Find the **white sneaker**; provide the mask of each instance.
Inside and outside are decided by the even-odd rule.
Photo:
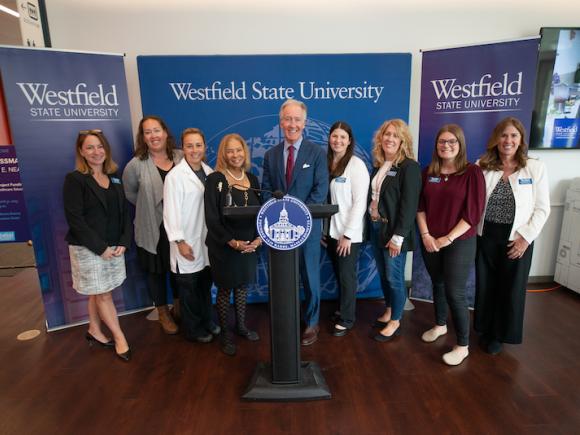
[[[455,346],[451,352],[445,353],[442,357],[443,361],[448,365],[452,366],[456,366],[462,363],[469,354],[468,347],[466,346]]]
[[[425,342],[429,343],[433,342],[439,338],[439,337],[444,335],[447,333],[447,329],[446,325],[441,326],[437,325],[423,333],[421,339]]]

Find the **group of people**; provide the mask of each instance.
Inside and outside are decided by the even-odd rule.
[[[433,342],[447,333],[448,305],[456,332],[456,345],[442,357],[446,365],[459,365],[468,355],[470,323],[465,287],[470,269],[476,265],[476,300],[474,326],[489,354],[499,354],[503,343],[521,344],[525,295],[534,242],[549,214],[548,182],[544,164],[528,157],[524,126],[515,118],[506,118],[497,125],[488,141],[486,153],[474,164],[467,162],[465,134],[457,124],[444,125],[437,133],[431,163],[422,171],[415,158],[410,128],[400,119],[387,120],[378,128],[373,141],[373,169],[370,175],[364,162],[354,154],[355,140],[351,126],[341,120],[331,125],[327,152],[303,136],[308,112],[304,103],[288,99],[280,108],[281,143],[268,150],[264,156],[262,185],[250,171],[250,152],[242,136],[228,133],[220,142],[214,170],[206,164],[206,144],[203,132],[193,127],[182,131],[180,151],[162,118],[147,116],[140,121],[134,157],[127,165],[120,181],[107,139],[100,130],[79,131],[76,147],[76,170],[67,175],[63,191],[74,289],[89,296],[89,328],[86,335],[88,342],[114,348],[117,356],[127,362],[132,354],[118,322],[110,292],[125,280],[124,253],[132,241],[127,200],[135,205],[134,233],[139,263],[147,275],[148,288],[164,332],[175,335],[180,328],[187,339],[208,344],[218,335],[223,353],[236,354],[234,335],[227,327],[232,290],[236,317],[235,334],[254,342],[260,337],[245,325],[248,285],[256,280],[257,251],[262,244],[253,219],[232,219],[224,215],[224,207],[258,205],[270,198],[270,192],[280,190],[309,204],[336,203],[339,210],[325,226],[320,219],[314,220],[310,237],[299,249],[300,271],[305,297],[301,343],[306,346],[317,342],[320,329],[320,246],[325,246],[333,265],[340,295],[338,308],[332,315],[332,336],[345,336],[355,324],[358,258],[362,243],[370,238],[386,306],[376,317],[374,339],[385,343],[401,333],[403,311],[407,295],[404,276],[407,253],[419,248],[432,282],[435,313],[435,325],[421,336],[423,342]],[[218,324],[213,323],[210,290],[213,282],[217,288],[216,304]],[[173,292],[173,311],[167,305],[168,281]],[[102,330],[101,321],[111,330],[112,340]]]

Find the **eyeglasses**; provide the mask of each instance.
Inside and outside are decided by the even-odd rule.
[[[92,129],[90,130],[80,130],[79,133],[81,135],[86,135],[91,134],[102,133],[102,130],[100,129]]]
[[[440,145],[444,145],[448,144],[451,146],[455,146],[458,142],[458,140],[454,138],[455,139],[444,140],[446,139],[438,139],[437,144]]]

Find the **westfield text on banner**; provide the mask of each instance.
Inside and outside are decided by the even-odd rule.
[[[113,157],[122,168],[132,154],[132,137],[123,56],[66,52],[36,49],[0,48],[0,68],[13,143],[18,159],[45,311],[49,329],[84,321],[87,317],[85,298],[72,290],[68,246],[64,239],[68,227],[64,216],[62,196],[64,176],[75,168],[75,140],[80,129],[101,129],[110,141]],[[113,293],[116,304],[121,312],[149,305],[144,283],[130,251],[127,260],[127,279],[121,288]]]
[[[533,106],[538,50],[538,39],[534,38],[523,40],[428,51],[423,53],[422,64],[419,149],[419,161],[424,168],[431,160],[437,132],[442,125],[452,123],[460,125],[465,132],[468,160],[473,163],[484,153],[487,141],[495,125],[503,118],[513,116],[519,119],[529,132]],[[415,251],[413,266],[413,297],[424,299],[432,299],[431,282],[423,263],[420,251]],[[473,306],[475,290],[473,273],[471,273],[467,289],[468,303]]]
[[[356,142],[355,153],[365,161],[370,168],[372,161],[371,154],[373,134],[383,121],[392,118],[408,119],[411,54],[349,54],[343,55],[156,56],[138,56],[138,63],[143,113],[158,115],[166,119],[176,138],[185,127],[198,127],[204,131],[208,144],[209,163],[213,165],[219,140],[227,133],[236,132],[242,135],[248,143],[252,154],[252,171],[261,179],[263,156],[268,149],[283,140],[278,126],[280,105],[288,98],[302,100],[308,107],[308,120],[304,135],[326,149],[329,128],[336,120],[343,120],[352,125]],[[359,265],[359,296],[377,296],[381,294],[371,250],[367,248],[362,250]],[[258,283],[250,292],[251,300],[266,300],[268,291],[266,257],[263,252],[258,265]],[[321,285],[322,297],[335,297],[336,286],[329,261],[324,257],[322,263]]]

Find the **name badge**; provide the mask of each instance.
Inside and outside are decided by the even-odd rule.
[[[398,171],[389,170],[386,174],[386,176],[396,176],[397,172]]]
[[[428,180],[429,183],[440,183],[441,179],[440,177],[429,177]]]
[[[117,184],[121,184],[121,180],[120,179],[115,177],[111,177],[110,179],[112,183]]]
[[[518,182],[521,185],[531,185],[532,183],[532,179],[530,178],[526,178],[522,179],[519,179]]]
[[[346,183],[347,180],[346,177],[336,177],[335,180],[336,183]]]

